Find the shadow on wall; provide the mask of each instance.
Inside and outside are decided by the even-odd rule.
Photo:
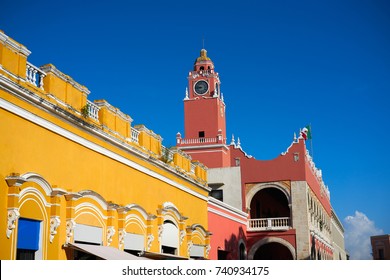
[[[225,249],[227,253],[226,255],[226,259],[228,260],[232,260],[245,259],[247,254],[246,253],[246,247],[247,241],[244,229],[241,226],[239,229],[238,236],[234,234],[231,235],[229,239],[225,239]],[[243,244],[243,248],[241,244]],[[241,247],[241,251],[240,253],[240,249]]]

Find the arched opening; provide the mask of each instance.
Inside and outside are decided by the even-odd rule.
[[[294,259],[290,251],[287,247],[282,244],[275,242],[271,242],[265,244],[258,248],[254,255],[253,259],[256,260],[292,260]]]
[[[270,218],[290,217],[290,210],[289,205],[287,198],[283,192],[276,188],[269,187],[271,188],[266,188],[262,189],[255,194],[251,201],[250,207],[251,211],[250,210],[251,219]]]

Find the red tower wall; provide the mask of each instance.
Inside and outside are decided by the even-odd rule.
[[[199,138],[199,131],[205,131],[205,138],[216,138],[218,133],[219,128],[221,130],[223,139],[225,139],[226,135],[225,110],[225,106],[222,101],[218,98],[205,98],[199,97],[198,99],[186,100],[184,103],[184,115],[185,137],[188,139],[195,138]]]

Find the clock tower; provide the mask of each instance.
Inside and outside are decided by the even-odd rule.
[[[207,55],[207,51],[202,49],[199,56],[195,61],[193,70],[189,72],[188,79],[188,85],[184,102],[184,122],[185,138],[182,138],[180,134],[177,135],[177,145],[179,149],[183,150],[194,159],[200,161],[210,168],[230,166],[230,155],[228,146],[226,144],[226,134],[225,105],[220,89],[220,81],[218,73],[215,71],[213,62]]]

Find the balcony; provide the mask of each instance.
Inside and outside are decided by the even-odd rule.
[[[289,229],[290,229],[290,218],[288,217],[282,217],[280,218],[269,218],[253,219],[249,219],[248,222],[247,231],[285,231]]]

